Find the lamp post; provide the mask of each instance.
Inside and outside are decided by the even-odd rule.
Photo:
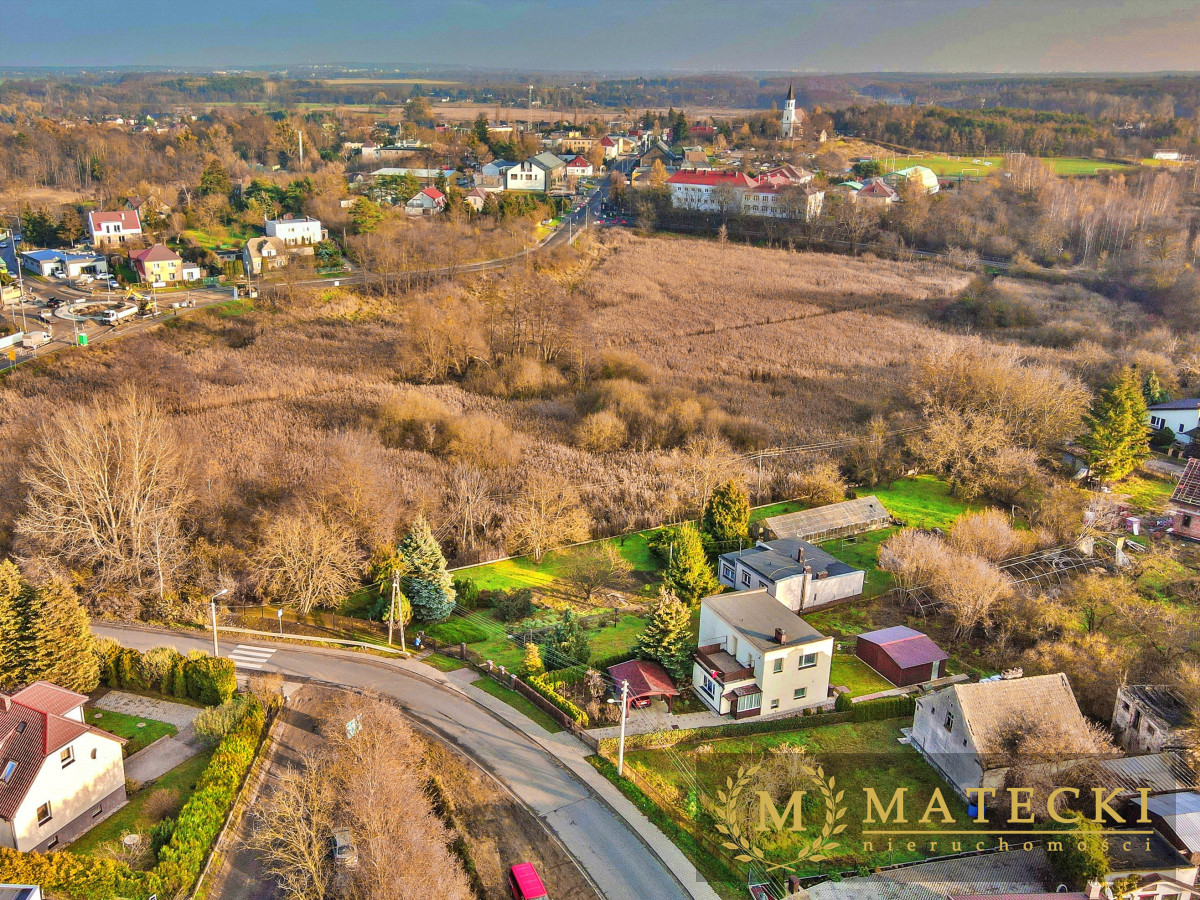
[[[277,615],[280,635],[283,635],[282,622],[284,611],[282,607],[277,611]]]
[[[219,655],[216,610],[216,600],[229,592],[228,589],[223,589],[210,597],[210,602],[213,633],[213,654],[215,658]]]
[[[628,692],[629,688],[627,680],[623,680],[621,687],[621,717],[619,743],[618,766],[618,777],[623,776],[623,766],[625,743],[626,724],[628,707]],[[606,702],[613,703],[619,702],[614,699],[610,699]]]

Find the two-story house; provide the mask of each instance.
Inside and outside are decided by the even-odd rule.
[[[1190,714],[1183,697],[1173,688],[1167,685],[1126,685],[1119,686],[1110,727],[1119,745],[1130,755],[1155,754],[1185,746],[1187,742],[1183,731],[1190,719]]]
[[[157,286],[198,279],[200,275],[199,268],[193,264],[189,265],[176,253],[161,243],[131,255],[130,260],[141,282]]]
[[[496,159],[483,164],[474,176],[474,186],[486,189],[503,189],[505,185],[505,173],[516,164],[502,159]]]
[[[763,589],[772,597],[794,612],[802,612],[815,609],[843,599],[862,595],[865,575],[864,571],[845,564],[817,546],[795,538],[785,538],[769,542],[760,542],[754,547],[721,555],[718,562],[718,576],[721,583],[740,591]]]
[[[11,695],[0,695],[0,845],[20,851],[49,850],[75,838],[126,801],[121,739],[85,724],[82,706],[87,697],[46,682],[37,682]]]
[[[1169,427],[1175,434],[1177,442],[1186,446],[1192,439],[1190,433],[1200,425],[1200,398],[1186,398],[1148,406],[1149,427],[1155,431]]]
[[[834,645],[833,638],[824,636],[762,589],[706,597],[701,602],[698,648],[694,658],[693,687],[704,703],[721,715],[730,714],[737,719],[820,706],[828,702],[830,670]]]
[[[282,241],[288,248],[309,247],[327,239],[328,234],[318,219],[307,216],[297,218],[288,214],[278,219],[264,219],[265,234],[269,237],[275,237]]]
[[[274,237],[256,237],[247,241],[242,250],[242,260],[244,269],[248,276],[261,274],[287,265],[290,259],[288,248],[281,239]]]
[[[435,187],[427,187],[417,193],[405,203],[405,213],[412,216],[428,216],[433,215],[443,210],[446,204],[446,196]]]
[[[547,150],[505,170],[504,176],[505,189],[513,191],[531,191],[546,192],[563,188],[566,175],[566,163],[559,157]]]
[[[138,212],[131,209],[114,212],[91,211],[88,215],[88,223],[92,246],[99,250],[133,240],[140,240],[142,236],[142,228]]]

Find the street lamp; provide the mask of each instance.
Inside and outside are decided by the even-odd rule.
[[[216,600],[221,597],[229,593],[229,589],[223,589],[210,597],[211,614],[212,618],[214,657],[219,656],[216,609]]]
[[[623,774],[623,764],[625,744],[626,723],[628,708],[628,692],[629,688],[627,680],[623,680],[621,687],[621,697],[620,701],[611,698],[606,701],[610,704],[620,702],[622,708],[619,743],[618,772],[620,778]]]

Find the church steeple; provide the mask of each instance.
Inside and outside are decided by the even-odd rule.
[[[789,83],[789,89],[787,94],[786,101],[794,102],[794,88],[792,83]]]
[[[788,93],[785,102],[781,123],[782,138],[789,139],[793,137],[796,118],[796,106],[794,94],[794,87],[790,82]]]

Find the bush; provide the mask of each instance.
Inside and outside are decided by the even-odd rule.
[[[184,661],[183,668],[187,697],[210,706],[215,706],[225,703],[231,699],[236,690],[235,664],[231,660],[213,657],[198,651],[191,651]]]
[[[494,593],[492,599],[493,606],[499,619],[505,622],[517,621],[530,615],[533,611],[532,592],[525,588],[512,591],[499,591]]]
[[[852,710],[854,705],[848,693],[839,693],[835,700],[835,710],[838,712],[846,712]]]
[[[147,651],[142,655],[141,666],[146,681],[150,688],[165,694],[170,693],[171,684],[169,679],[176,661],[183,657],[172,647],[157,647]]]
[[[556,692],[546,675],[530,676],[526,681],[537,693],[549,701],[558,709],[567,715],[582,728],[588,728],[589,720],[586,712]]]
[[[429,626],[424,629],[426,635],[444,644],[476,643],[487,640],[489,634],[481,627],[473,623],[460,618],[454,618]]]
[[[916,703],[915,698],[905,696],[878,699],[852,705],[852,712],[854,721],[859,722],[875,721],[885,719],[911,716],[915,713]]]
[[[173,818],[168,817],[161,820],[149,829],[149,835],[153,852],[157,855],[165,845],[169,843],[174,834],[176,822]]]
[[[203,739],[211,744],[215,744],[229,734],[239,725],[248,705],[244,700],[233,699],[218,706],[206,709],[197,714],[193,722],[196,733]]]
[[[452,579],[457,603],[466,609],[473,610],[480,608],[482,592],[476,583],[470,577],[462,577]]]

